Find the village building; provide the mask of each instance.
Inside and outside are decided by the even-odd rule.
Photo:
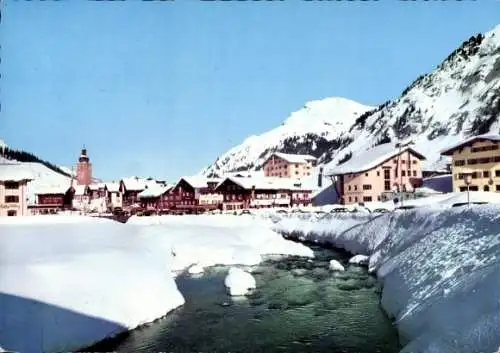
[[[445,156],[450,156],[452,160],[452,186],[454,192],[466,191],[468,187],[470,191],[489,191],[500,192],[500,135],[485,134],[471,137],[449,147],[440,152]],[[470,180],[466,177],[470,175]]]
[[[74,208],[80,209],[84,207],[84,205],[88,205],[90,202],[90,190],[88,185],[74,185],[73,204]]]
[[[356,155],[344,163],[329,171],[329,175],[333,178],[339,198],[341,204],[350,204],[363,202],[382,201],[397,198],[405,198],[405,193],[410,193],[422,185],[421,161],[425,160],[424,156],[409,146],[400,147],[396,144],[386,143],[372,148]]]
[[[122,193],[120,187],[120,183],[114,182],[107,182],[106,184],[105,182],[106,201],[109,209],[112,210],[122,209]]]
[[[78,161],[76,170],[77,180],[77,185],[88,185],[92,184],[92,165],[87,154],[87,151],[85,147],[83,147]]]
[[[147,187],[145,190],[138,194],[142,211],[148,212],[161,213],[166,213],[173,204],[169,199],[169,192],[173,187],[173,185],[166,185],[162,183],[158,183]]]
[[[28,207],[27,186],[29,181],[33,179],[33,177],[21,164],[15,163],[0,163],[0,217],[5,216],[24,216],[29,215]]]
[[[190,177],[182,177],[169,193],[167,201],[169,205],[169,209],[173,212],[180,213],[197,213],[220,208],[223,200],[223,196],[215,191],[215,189],[222,179],[216,178],[209,178],[202,176],[194,176]]]
[[[146,189],[146,185],[147,183],[146,179],[137,177],[130,177],[128,178],[124,178],[120,180],[120,189],[122,196],[122,207],[125,211],[125,209],[130,210],[130,209],[140,207],[138,194]]]
[[[269,177],[296,178],[300,178],[310,176],[312,168],[315,166],[317,158],[309,155],[289,154],[275,152],[267,159],[263,166],[264,176]]]
[[[41,187],[35,191],[36,203],[28,206],[28,207],[33,215],[42,214],[55,214],[61,211],[73,209],[73,200],[75,189],[71,186],[49,186],[45,187]]]
[[[305,206],[310,205],[311,201],[311,189],[302,187],[301,181],[294,179],[286,179],[278,177],[249,178],[247,177],[227,177],[218,185],[215,191],[223,195],[222,210],[238,210],[252,208],[259,208],[282,207]]]

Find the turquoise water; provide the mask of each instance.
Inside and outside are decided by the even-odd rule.
[[[346,265],[347,259],[344,254],[322,248],[314,248],[317,257],[312,260],[299,257],[290,257],[266,261],[251,270],[257,281],[257,289],[245,299],[233,300],[225,293],[224,282],[227,267],[217,267],[209,269],[199,279],[184,274],[177,279],[178,288],[186,298],[186,304],[171,313],[164,319],[147,327],[134,331],[127,336],[113,342],[94,347],[93,351],[146,352],[299,352],[389,353],[398,351],[397,331],[379,307],[379,288],[376,279],[367,273],[365,268]],[[341,273],[329,271],[328,267],[330,259],[337,259],[347,266],[346,271]]]

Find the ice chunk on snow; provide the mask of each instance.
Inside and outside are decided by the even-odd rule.
[[[345,270],[342,264],[338,261],[333,259],[329,263],[329,268],[334,271],[343,271]]]
[[[350,258],[349,261],[350,264],[367,265],[368,265],[369,261],[369,256],[359,254]]]
[[[241,269],[235,267],[231,267],[225,279],[225,285],[229,291],[231,296],[242,296],[248,293],[252,289],[256,288],[256,282],[254,277],[249,273]]]

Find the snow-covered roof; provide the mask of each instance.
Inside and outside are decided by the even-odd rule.
[[[220,178],[208,178],[204,176],[195,175],[197,176],[182,177],[179,181],[175,186],[177,186],[180,181],[183,180],[196,189],[208,187],[208,183],[214,183],[218,184],[223,180]]]
[[[313,161],[317,160],[317,158],[313,156],[309,155],[299,154],[289,154],[277,152],[276,152],[272,154],[270,158],[273,156],[275,156],[284,160],[290,163],[306,163],[309,161]]]
[[[105,185],[104,183],[93,183],[88,185],[90,190],[94,191],[97,190],[102,189],[106,186]]]
[[[147,198],[158,197],[172,189],[173,185],[165,185],[156,183],[149,186],[144,190],[138,194],[139,199],[140,198]]]
[[[409,146],[404,147],[400,149],[393,143],[387,143],[373,147],[361,153],[352,156],[350,160],[329,170],[327,175],[338,175],[363,172],[374,168],[403,152],[410,151],[420,159],[425,160],[424,156],[413,148]]]
[[[125,178],[121,179],[124,185],[126,190],[131,191],[141,191],[145,189],[146,188],[147,180],[143,178],[135,177],[127,177],[129,178]]]
[[[477,140],[479,140],[500,141],[500,135],[492,134],[482,134],[484,135],[479,135],[473,136],[469,138],[454,144],[441,151],[440,150],[440,154],[445,155],[451,155],[457,149],[470,144]]]
[[[229,180],[247,190],[249,190],[253,188],[263,190],[310,190],[310,188],[303,188],[302,183],[299,179],[288,178],[270,177],[228,177],[221,182],[217,187],[218,188],[224,181]]]
[[[35,193],[36,195],[53,194],[64,194],[69,190],[70,186],[68,185],[55,185],[57,186],[52,185],[48,186],[40,186],[36,192]]]
[[[442,194],[442,192],[438,191],[428,187],[420,187],[415,189],[415,193],[426,194],[428,195],[433,194]]]
[[[120,186],[120,184],[115,182],[107,182],[105,183],[104,183],[106,188],[108,191],[109,192],[119,192]]]
[[[0,181],[13,181],[32,180],[34,177],[30,171],[25,168],[23,164],[17,163],[0,163]]]
[[[74,195],[76,196],[80,196],[85,195],[85,193],[87,189],[87,185],[78,185],[74,186],[75,191]]]

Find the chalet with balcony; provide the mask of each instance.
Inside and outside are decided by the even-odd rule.
[[[24,216],[29,214],[27,202],[27,186],[29,182],[33,177],[30,172],[26,170],[22,164],[16,163],[0,163],[0,217],[5,216]]]
[[[286,207],[310,205],[312,190],[307,187],[303,187],[300,181],[296,179],[288,179],[277,177],[245,178],[244,177],[226,177],[217,187],[215,191],[223,194],[223,210],[236,210],[252,208]]]
[[[142,211],[147,212],[160,213],[167,213],[170,208],[173,204],[169,197],[169,191],[173,189],[173,185],[166,185],[162,183],[158,183],[149,186],[143,191],[138,195]]]
[[[91,200],[90,191],[88,185],[75,185],[74,188],[73,202],[73,206],[77,209],[81,210],[85,209],[87,205],[89,205]]]
[[[215,178],[209,178],[201,176],[193,176],[191,177],[182,177],[179,181],[172,189],[169,193],[167,201],[172,212],[179,213],[197,213],[220,208],[223,198],[221,194],[215,191],[216,187],[220,183],[221,179]]]
[[[120,181],[120,188],[122,195],[122,208],[127,209],[140,206],[138,194],[146,189],[147,181],[145,178],[131,177],[129,178],[125,178]]]
[[[298,178],[307,177],[311,175],[311,169],[315,166],[317,158],[309,155],[289,154],[274,152],[264,164],[263,168],[264,172],[264,176],[269,177]]]
[[[73,209],[73,200],[75,189],[71,186],[48,186],[46,187],[40,187],[35,193],[36,203],[28,206],[28,207],[33,215],[42,214],[55,214],[60,211],[69,210]]]
[[[486,134],[471,137],[449,147],[440,152],[445,156],[450,156],[452,160],[452,183],[453,191],[458,192],[467,190],[465,174],[470,174],[471,178],[471,182],[469,186],[469,191],[489,191],[500,192],[500,135]]]
[[[421,161],[425,160],[424,156],[409,146],[399,147],[392,143],[377,146],[357,154],[346,162],[329,171],[329,175],[334,178],[340,202],[344,204],[352,204],[362,202],[382,201],[393,198],[402,197],[407,193],[411,193],[416,188],[422,186],[422,178]]]

